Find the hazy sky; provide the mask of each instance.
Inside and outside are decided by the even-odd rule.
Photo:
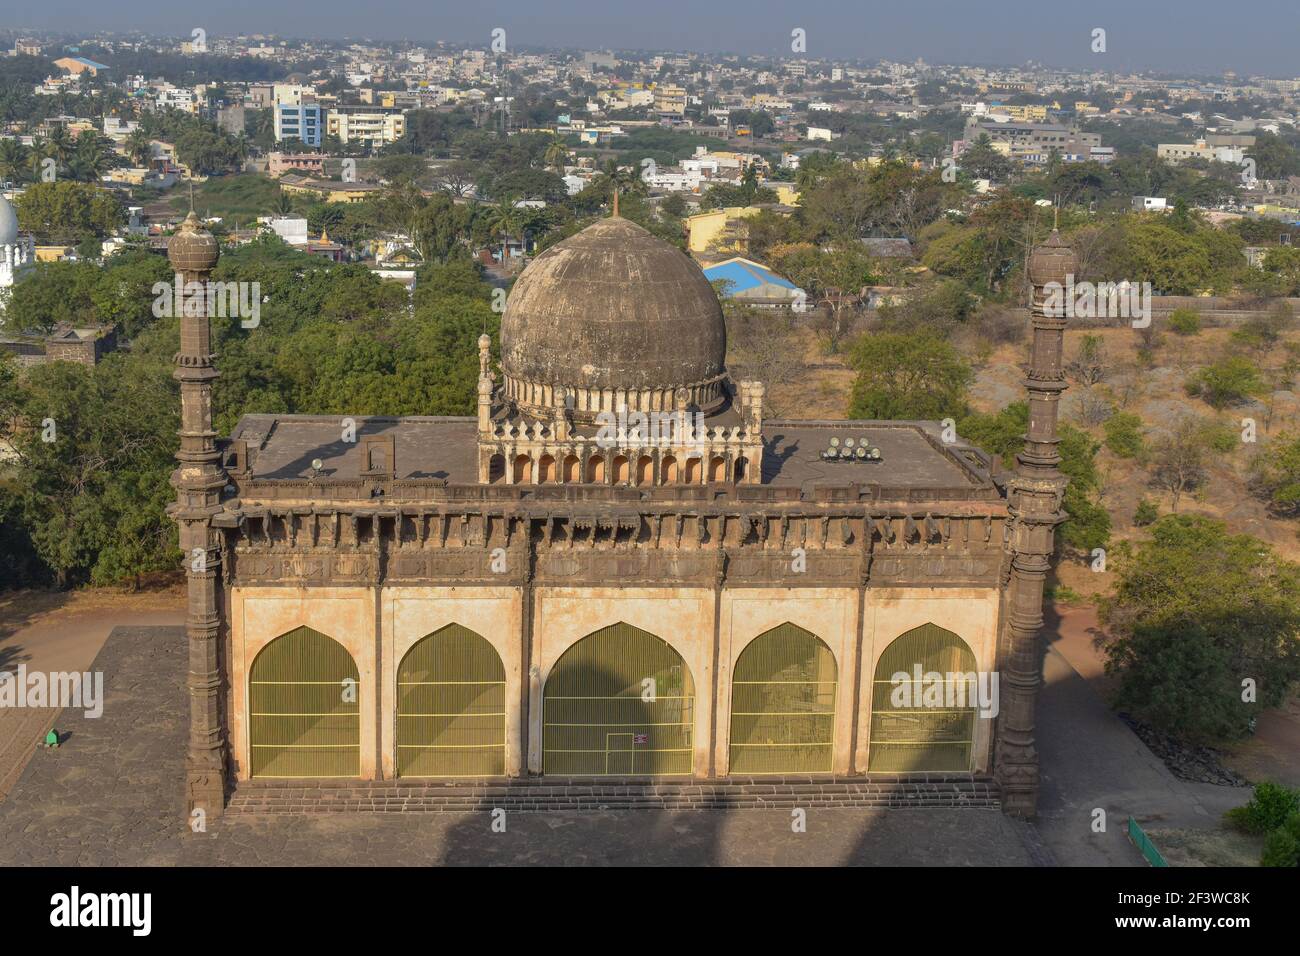
[[[786,54],[793,27],[806,30],[809,56],[914,59],[942,62],[1017,64],[1033,59],[1053,65],[1114,70],[1146,69],[1190,73],[1217,73],[1225,69],[1287,77],[1300,75],[1300,4],[1295,0],[1254,0],[1242,3],[1208,0],[997,0],[982,3],[932,0],[588,0],[249,0],[42,0],[35,2],[4,1],[9,8],[1,24],[11,29],[130,30],[187,35],[193,27],[204,27],[211,36],[258,31],[298,37],[367,37],[425,42],[443,40],[486,46],[493,27],[505,28],[509,46],[610,47]],[[1091,52],[1093,28],[1106,29],[1107,53]]]

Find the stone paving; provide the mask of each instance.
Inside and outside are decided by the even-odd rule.
[[[55,723],[68,741],[57,751],[37,751],[0,808],[0,865],[321,865],[344,864],[453,865],[1042,865],[1052,861],[1033,828],[989,809],[809,809],[805,832],[794,832],[789,810],[684,811],[626,810],[506,814],[505,832],[494,832],[490,812],[415,814],[330,814],[323,816],[229,816],[211,823],[206,834],[189,834],[182,798],[187,720],[184,631],[173,627],[116,628],[94,664],[105,673],[105,714],[95,721],[67,711]]]

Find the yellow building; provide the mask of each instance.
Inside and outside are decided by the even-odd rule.
[[[62,245],[36,245],[35,250],[35,257],[37,262],[58,262],[67,258],[75,251],[73,247]]]
[[[697,214],[686,218],[688,250],[695,255],[715,252],[742,253],[747,251],[748,245],[744,230],[737,227],[740,221],[756,215],[769,207],[751,205],[744,207],[727,207]],[[778,186],[793,189],[792,184],[766,184],[774,188]],[[798,194],[795,190],[792,194],[797,200]],[[779,197],[783,190],[778,190]]]
[[[278,180],[282,190],[287,192],[315,196],[326,202],[335,203],[354,203],[361,202],[369,198],[382,187],[367,183],[348,183],[330,180],[315,179],[289,174]]]

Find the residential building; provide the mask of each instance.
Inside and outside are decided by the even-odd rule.
[[[322,107],[316,103],[302,103],[298,104],[276,103],[274,107],[274,129],[276,141],[281,142],[296,140],[305,145],[318,148],[322,145],[324,127]]]
[[[326,134],[336,136],[343,144],[358,143],[373,148],[397,142],[405,133],[405,115],[401,109],[389,109],[367,106],[344,106],[329,109],[326,119]]]

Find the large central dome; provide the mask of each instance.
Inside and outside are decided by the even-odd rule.
[[[579,419],[624,405],[635,410],[689,408],[706,409],[722,401],[725,368],[726,332],[717,296],[699,267],[685,254],[627,220],[615,217],[601,220],[540,254],[521,274],[510,293],[501,329],[502,360],[507,396],[520,408],[539,415],[551,412],[567,393]]]

